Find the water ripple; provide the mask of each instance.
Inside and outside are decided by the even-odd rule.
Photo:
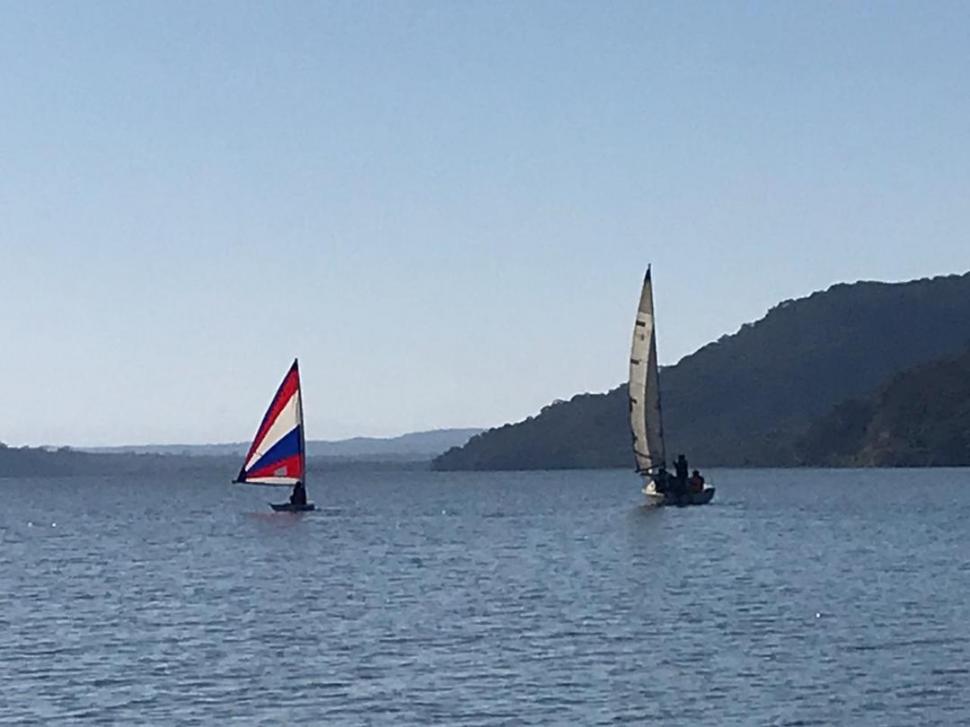
[[[970,570],[967,565],[970,472],[937,470],[937,485],[913,500],[908,472],[720,472],[718,501],[706,508],[651,512],[639,506],[636,483],[625,472],[448,474],[414,472],[328,475],[313,493],[328,509],[303,518],[264,513],[264,493],[226,488],[224,473],[186,481],[101,479],[1,480],[7,505],[0,513],[0,661],[13,667],[0,677],[0,722],[12,724],[363,724],[533,725],[558,724],[822,725],[969,724]]]

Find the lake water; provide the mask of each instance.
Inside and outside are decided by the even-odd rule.
[[[287,491],[229,486],[227,472],[182,479],[73,478],[0,481],[0,721],[10,724],[200,724],[396,724],[484,725],[641,723],[707,725],[970,725],[970,470],[824,471],[733,471],[710,472],[719,494],[703,508],[645,510],[633,474],[620,471],[512,473],[341,472],[316,476],[308,489],[324,511],[303,516],[267,513],[266,500],[285,499]]]

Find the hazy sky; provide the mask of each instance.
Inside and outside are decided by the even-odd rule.
[[[625,379],[630,334],[643,268],[654,263],[661,359],[667,363],[763,314],[773,304],[844,280],[905,279],[970,269],[970,7],[969,3],[511,2],[166,2],[1,2],[0,18],[0,440],[19,445],[224,441],[249,438],[293,356],[300,356],[310,439],[466,425],[494,425],[528,416],[553,399],[611,388]]]

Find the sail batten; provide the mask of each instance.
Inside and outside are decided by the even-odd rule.
[[[665,464],[665,450],[661,411],[654,311],[651,274],[649,267],[644,279],[634,327],[631,349],[628,388],[631,432],[633,436],[633,450],[637,472],[652,473]]]
[[[305,451],[302,402],[298,363],[295,359],[262,420],[235,483],[277,486],[292,486],[299,482],[305,482]]]

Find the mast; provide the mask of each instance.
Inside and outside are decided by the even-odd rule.
[[[295,358],[293,366],[296,370],[299,383],[297,390],[298,405],[300,426],[300,446],[301,468],[303,475],[303,483],[305,489],[307,472],[306,465],[305,427],[303,411],[302,386],[302,381],[299,381],[299,375],[298,358]]]
[[[653,320],[653,331],[650,357],[652,364],[652,382],[655,395],[656,427],[656,434],[660,445],[659,454],[660,466],[665,465],[666,451],[662,412],[659,360],[657,350],[657,334],[656,317],[654,313]],[[650,287],[650,300],[651,310],[653,310],[652,281]],[[650,277],[650,268],[648,264],[647,276]],[[648,387],[650,384],[650,378],[648,374]],[[648,429],[649,427],[649,411],[648,413]]]

